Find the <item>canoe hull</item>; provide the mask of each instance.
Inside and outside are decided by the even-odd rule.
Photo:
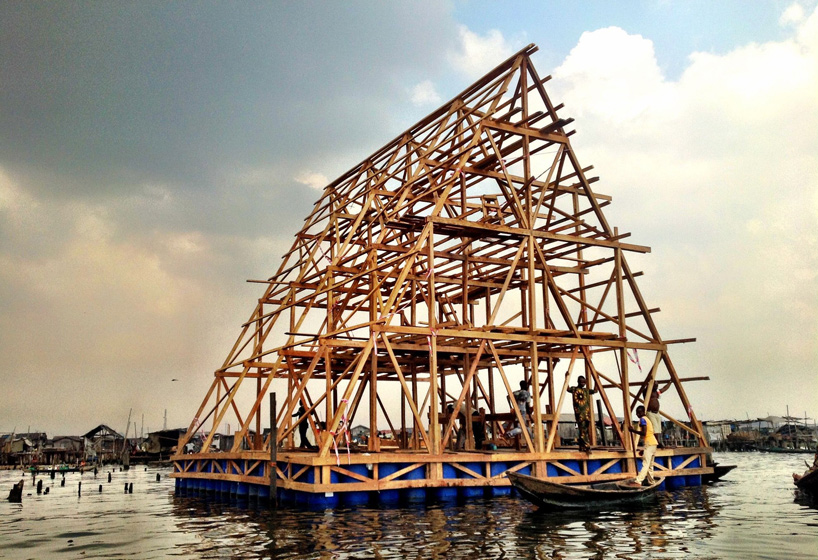
[[[712,465],[713,470],[713,474],[708,474],[702,475],[702,481],[705,483],[711,483],[715,482],[720,481],[722,477],[729,473],[731,471],[736,468],[736,465],[721,465],[716,463]]]
[[[798,488],[803,491],[818,496],[818,469],[815,469],[802,477],[797,481],[795,483]]]
[[[548,509],[565,510],[599,509],[614,505],[643,503],[655,499],[657,489],[664,479],[658,479],[653,485],[636,488],[631,488],[624,486],[619,482],[610,482],[587,485],[566,485],[513,472],[508,474],[508,478],[522,496],[539,507]]]

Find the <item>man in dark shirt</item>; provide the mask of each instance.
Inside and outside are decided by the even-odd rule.
[[[567,389],[572,394],[573,400],[573,406],[578,429],[578,440],[579,450],[585,452],[590,451],[590,445],[591,439],[590,435],[591,421],[591,394],[596,393],[596,389],[590,389],[586,387],[586,378],[583,376],[578,376],[578,386]]]

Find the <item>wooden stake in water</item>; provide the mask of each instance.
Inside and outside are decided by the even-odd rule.
[[[22,479],[12,487],[8,497],[8,501],[16,503],[22,503],[22,495],[24,484],[24,479]]]

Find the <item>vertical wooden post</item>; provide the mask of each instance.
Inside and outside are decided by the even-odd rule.
[[[418,393],[417,367],[415,358],[412,356],[411,363],[412,387],[412,396],[416,409],[420,410]],[[418,433],[423,427],[413,416],[413,424],[412,449],[420,449],[420,437]]]
[[[597,399],[596,401],[597,409],[597,413],[599,421],[600,431],[602,443],[603,446],[607,446],[607,440],[605,430],[604,419],[603,421],[602,401]]]
[[[277,430],[276,419],[277,415],[276,402],[276,394],[271,392],[270,395],[270,466],[269,470],[270,480],[269,484],[271,507],[278,508],[277,491],[277,478],[276,474],[277,466],[277,449],[278,445],[277,438]]]
[[[378,372],[377,339],[378,333],[370,326],[369,333],[373,340],[373,347],[370,357],[369,388],[369,406],[370,436],[368,439],[368,450],[371,452],[380,452],[380,440],[378,434],[378,429],[377,378]],[[378,298],[376,293],[378,284],[378,275],[376,271],[371,275],[370,286],[371,294],[369,300],[369,306],[370,310],[369,317],[369,321],[375,321],[378,316]],[[374,252],[371,257],[373,264],[376,259]]]
[[[534,450],[538,453],[544,453],[544,439],[542,421],[542,411],[540,399],[539,360],[537,341],[535,340],[530,343],[530,386],[534,410],[532,416],[532,420],[534,424]],[[535,269],[534,263],[536,258],[534,246],[536,242],[533,235],[529,235],[527,248],[528,264],[527,272],[528,278],[529,331],[533,337],[537,327]],[[545,477],[545,472],[537,473]],[[544,465],[538,465],[538,468],[544,468]],[[531,217],[532,223],[535,218]]]
[[[217,403],[221,401],[221,391],[222,383],[221,379],[217,376],[215,377],[216,389],[216,401]],[[215,433],[218,432],[219,426],[216,425],[216,416],[217,415],[213,414],[213,425],[211,430]],[[181,447],[177,447],[177,449],[182,449]]]
[[[428,240],[428,292],[429,296],[428,315],[430,351],[429,358],[430,380],[430,439],[432,447],[430,451],[432,455],[439,455],[442,451],[440,443],[441,437],[438,415],[440,395],[438,393],[438,375],[436,329],[436,315],[435,278],[434,265],[435,261],[434,244],[434,232],[430,229]],[[432,468],[443,468],[436,462]]]
[[[256,423],[255,435],[252,444],[252,449],[257,450],[263,450],[261,406],[259,406],[256,415]],[[256,348],[253,352],[260,356],[263,351],[262,349],[265,338],[262,334],[262,327],[261,329],[262,318],[264,314],[263,309],[263,302],[259,300],[258,309],[258,330]],[[261,397],[262,389],[262,379],[260,374],[256,381],[256,396]],[[256,372],[261,373],[261,368],[258,368]],[[247,425],[251,424],[248,417]],[[263,400],[259,397],[259,404]]]
[[[551,408],[550,413],[553,417],[552,422],[558,423],[561,411],[556,408],[555,384],[556,366],[554,358],[549,353],[548,360],[548,403]]]
[[[633,450],[633,454],[627,460],[628,472],[636,472],[635,446],[630,429],[631,421],[631,413],[629,387],[627,344],[619,349],[621,368],[621,383],[623,403],[623,412],[625,425],[623,447],[626,452]],[[618,245],[615,249],[615,281],[617,304],[617,317],[619,325],[619,335],[620,339],[627,341],[627,336],[623,289],[622,260],[622,248]],[[614,227],[614,235],[618,237],[618,230]]]
[[[465,414],[462,419],[463,425],[465,432],[465,450],[474,450],[474,443],[472,419],[472,412],[477,409],[472,406],[472,398],[478,394],[472,391],[472,387],[474,382],[474,378],[470,381],[466,382],[471,366],[470,357],[468,353],[464,353],[464,367],[463,371],[464,383],[466,383],[466,392],[463,404],[465,407]]]

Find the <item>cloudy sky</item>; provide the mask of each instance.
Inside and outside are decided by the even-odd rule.
[[[82,433],[103,422],[123,432],[129,411],[144,430],[162,428],[166,409],[169,427],[187,424],[262,290],[244,280],[270,277],[326,182],[343,173],[529,42],[540,46],[534,60],[540,75],[553,75],[548,92],[576,122],[572,143],[582,165],[595,165],[596,190],[615,197],[606,214],[611,223],[654,251],[630,261],[650,306],[663,309],[656,320],[665,339],[696,337],[699,342],[675,348],[673,359],[682,376],[709,376],[712,381],[691,384],[687,390],[700,419],[741,418],[771,414],[818,415],[818,17],[815,0],[587,2],[533,1],[372,2],[0,2],[0,431],[42,430],[51,434]]]

